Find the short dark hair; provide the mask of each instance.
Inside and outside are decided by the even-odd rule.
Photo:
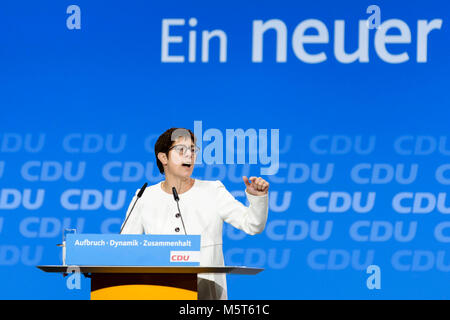
[[[183,136],[187,136],[188,132],[194,145],[196,142],[196,138],[192,131],[188,129],[182,128],[170,128],[160,135],[157,140],[155,144],[155,155],[158,168],[160,173],[164,174],[164,168],[162,162],[158,158],[158,153],[162,152],[168,155],[169,151],[173,144],[179,137]]]

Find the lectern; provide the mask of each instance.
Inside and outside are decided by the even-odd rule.
[[[253,275],[263,271],[259,268],[234,267],[224,266],[226,267],[183,266],[99,266],[78,266],[80,272],[91,279],[91,300],[197,300],[198,296],[197,292],[197,275],[200,273],[222,273],[248,275]],[[70,266],[47,265],[37,267],[46,272],[68,274]]]
[[[200,235],[121,235],[89,234],[68,234],[63,243],[63,265],[44,265],[37,267],[46,272],[67,274],[72,273],[74,269],[91,279],[91,300],[126,300],[130,299],[137,300],[143,299],[150,300],[193,300],[198,299],[197,277],[201,273],[222,273],[251,275],[256,274],[263,270],[258,268],[214,266],[200,266],[201,246],[201,240]]]

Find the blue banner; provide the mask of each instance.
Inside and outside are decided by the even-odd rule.
[[[200,266],[200,236],[154,235],[123,235],[101,234],[69,234],[66,239],[66,254],[65,261],[66,265],[87,266]]]
[[[89,299],[89,283],[81,283],[81,290],[69,290],[60,277],[54,277],[37,269],[36,265],[61,263],[61,241],[63,229],[72,228],[83,234],[118,234],[133,195],[147,181],[151,186],[165,179],[156,166],[154,147],[157,137],[171,126],[194,130],[201,150],[193,172],[195,179],[218,180],[242,203],[247,203],[242,177],[260,176],[269,182],[269,217],[263,233],[251,236],[225,223],[223,230],[223,252],[226,265],[265,268],[258,276],[226,276],[229,299],[449,299],[450,269],[450,134],[449,130],[450,2],[439,0],[255,1],[150,1],[54,1],[1,1],[0,11],[0,299]]]

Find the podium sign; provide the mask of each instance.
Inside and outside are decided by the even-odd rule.
[[[66,238],[66,265],[93,266],[200,266],[200,235],[129,235],[107,234],[68,234]]]

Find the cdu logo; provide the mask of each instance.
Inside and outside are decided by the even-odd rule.
[[[173,263],[182,262],[180,263],[187,262],[200,262],[200,252],[198,251],[171,251],[170,254],[170,262]]]

